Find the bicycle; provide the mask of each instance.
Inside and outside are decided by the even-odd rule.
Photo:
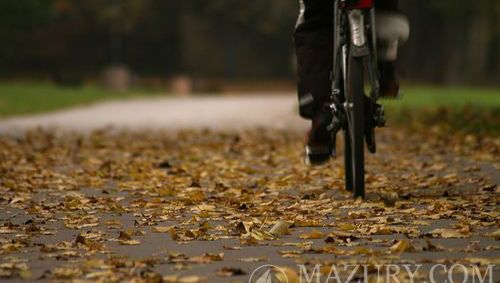
[[[369,152],[376,153],[376,148],[374,128],[385,126],[384,110],[383,106],[377,103],[379,96],[379,71],[377,65],[377,41],[374,0],[334,0],[334,15],[335,31],[334,38],[334,58],[332,76],[332,85],[331,102],[328,106],[332,113],[332,122],[327,129],[332,133],[334,144],[333,152],[336,156],[336,148],[335,143],[338,132],[343,131],[344,141],[345,186],[348,191],[352,191],[354,197],[365,197],[365,169],[364,142],[366,137]],[[365,74],[370,86],[370,96],[365,95]]]

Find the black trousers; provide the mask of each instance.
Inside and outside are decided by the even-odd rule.
[[[330,76],[333,66],[333,44],[334,26],[333,22],[334,14],[333,0],[300,0],[301,11],[297,23],[294,35],[294,39],[296,50],[298,73],[298,82],[299,110],[302,117],[307,119],[311,119],[321,106],[322,108],[330,97],[331,89],[331,81]],[[389,11],[398,9],[398,0],[375,0],[376,10],[382,10]]]

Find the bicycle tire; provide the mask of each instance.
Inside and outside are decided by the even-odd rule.
[[[359,197],[364,198],[365,194],[365,175],[364,152],[364,128],[365,124],[364,101],[364,63],[362,57],[349,56],[349,62],[347,70],[347,103],[348,123],[349,139],[345,141],[350,144],[350,148],[352,179],[352,191],[355,198]],[[346,166],[346,172],[349,170]],[[349,147],[346,143],[346,148]]]

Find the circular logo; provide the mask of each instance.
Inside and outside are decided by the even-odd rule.
[[[280,268],[276,266],[272,265],[262,265],[253,271],[249,279],[249,283],[288,283],[288,279],[284,271]]]

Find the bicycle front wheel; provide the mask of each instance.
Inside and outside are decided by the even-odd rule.
[[[352,168],[346,168],[346,172],[351,169],[352,179],[349,181],[352,182],[352,190],[355,198],[359,197],[364,198],[365,194],[365,175],[364,152],[364,128],[365,124],[364,101],[364,68],[363,57],[357,57],[349,56],[349,61],[347,73],[347,110],[348,126],[347,124],[348,137],[345,141],[346,147],[350,149],[350,162],[346,162],[346,166],[351,165]]]

